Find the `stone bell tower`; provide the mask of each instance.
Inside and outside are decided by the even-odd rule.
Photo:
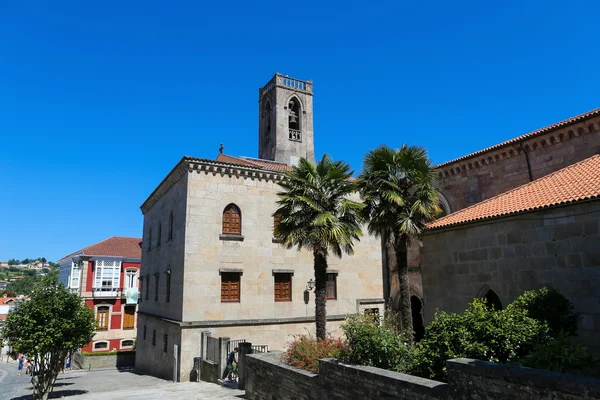
[[[280,162],[290,165],[294,165],[303,157],[314,163],[313,110],[313,104],[312,81],[303,81],[295,79],[277,73],[264,87],[259,88],[259,124],[258,157],[262,159]]]

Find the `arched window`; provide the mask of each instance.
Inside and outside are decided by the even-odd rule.
[[[148,238],[147,248],[147,252],[149,252],[151,251],[152,243],[152,228],[150,228]]]
[[[496,310],[501,310],[503,309],[502,304],[499,297],[498,296],[492,289],[488,290],[484,297],[485,298],[487,306]]]
[[[497,310],[501,310],[503,309],[501,301],[499,297],[488,285],[484,285],[480,290],[477,297],[486,301],[487,306],[493,309]]]
[[[157,242],[156,246],[158,249],[161,245],[162,230],[162,226],[161,222],[159,222],[157,234]]]
[[[173,237],[173,211],[171,211],[170,214],[169,218],[168,235],[168,241],[171,241]]]
[[[234,204],[230,204],[223,210],[222,231],[223,234],[232,234],[241,235],[242,232],[241,227],[241,212],[239,208]]]
[[[422,303],[418,296],[413,295],[410,297],[412,314],[413,324],[413,329],[415,333],[415,340],[416,342],[420,341],[423,337],[425,333],[425,329],[424,324],[422,313]]]
[[[301,141],[301,109],[299,101],[296,97],[292,97],[288,104],[288,116],[289,138],[290,140]]]
[[[93,346],[93,349],[96,350],[108,350],[108,342],[102,341],[104,342],[95,342]]]

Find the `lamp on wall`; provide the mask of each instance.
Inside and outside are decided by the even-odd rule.
[[[314,289],[315,287],[315,282],[312,278],[307,282],[306,286],[306,290],[309,291]]]

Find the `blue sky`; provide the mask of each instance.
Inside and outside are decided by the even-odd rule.
[[[360,170],[363,154],[382,143],[397,147],[403,143],[425,146],[437,164],[600,106],[600,91],[597,17],[600,13],[598,1],[483,1],[272,2],[38,1],[1,2],[0,16],[0,259],[46,256],[51,261],[113,235],[141,237],[142,216],[139,206],[183,155],[214,158],[222,141],[227,154],[257,156],[257,90],[276,72],[314,81],[315,140],[317,157],[326,152]]]

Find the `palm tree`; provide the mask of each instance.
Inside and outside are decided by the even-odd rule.
[[[341,161],[333,161],[325,154],[320,161],[315,165],[302,158],[292,171],[285,173],[286,178],[278,184],[284,189],[278,195],[278,209],[273,215],[278,222],[275,228],[274,236],[288,248],[297,247],[299,251],[304,248],[312,251],[314,259],[316,336],[323,341],[326,337],[326,280],[327,260],[329,251],[340,258],[343,253],[353,254],[353,242],[362,235],[361,225],[362,221],[361,215],[362,203],[351,200],[347,197],[356,191],[356,187],[350,179],[352,172],[349,165]]]
[[[392,149],[386,146],[381,146],[367,154],[364,161],[363,170],[357,182],[365,206],[363,212],[368,221],[368,232],[380,237],[385,248],[392,247],[395,255],[400,291],[400,305],[402,329],[410,334],[413,329],[408,277],[407,249],[411,242],[419,239],[425,228],[425,224],[433,219],[440,211],[437,191],[434,187],[435,172],[425,150],[419,147],[403,145],[400,149]]]

